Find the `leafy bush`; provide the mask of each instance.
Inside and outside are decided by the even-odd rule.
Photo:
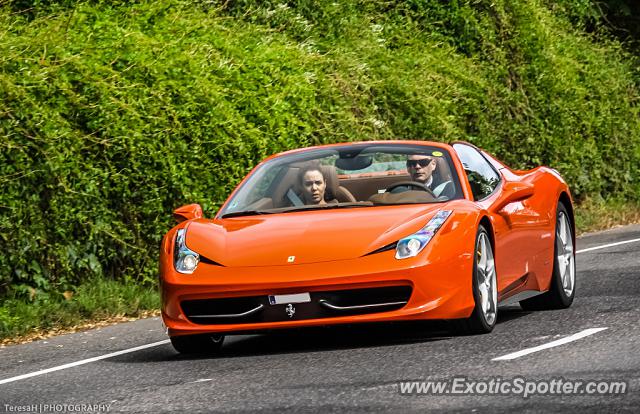
[[[587,0],[564,0],[560,11],[541,0],[416,1],[232,1],[228,2],[163,0],[130,2],[22,0],[0,6],[0,244],[0,291],[14,295],[72,290],[95,277],[155,282],[157,250],[162,234],[173,224],[169,213],[180,205],[198,201],[211,216],[238,182],[263,157],[283,150],[323,143],[370,139],[411,138],[444,141],[464,139],[488,150],[515,167],[525,168],[540,164],[552,165],[564,174],[577,197],[611,197],[640,201],[640,117],[632,57],[606,32],[588,33],[585,22],[593,9]],[[563,13],[575,4],[576,15]]]

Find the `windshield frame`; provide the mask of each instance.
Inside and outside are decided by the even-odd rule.
[[[328,156],[343,152],[362,154],[363,151],[370,152],[377,150],[400,154],[406,151],[408,156],[412,150],[418,153],[428,151],[441,151],[448,165],[457,196],[447,200],[441,200],[430,202],[405,202],[389,204],[378,204],[363,200],[355,202],[339,202],[326,207],[301,206],[295,207],[278,207],[255,211],[247,211],[246,215],[271,214],[277,214],[301,211],[315,211],[325,209],[333,209],[349,207],[375,207],[401,205],[432,204],[444,203],[453,200],[466,198],[463,186],[451,147],[445,144],[432,142],[380,141],[370,141],[344,144],[334,144],[294,150],[274,155],[259,163],[242,181],[229,196],[217,213],[215,219],[225,218],[226,214],[235,217],[243,217],[241,210],[228,211],[231,205],[247,186],[253,184],[253,180],[260,177],[265,168],[277,168],[274,163],[285,165],[317,159],[324,155]]]

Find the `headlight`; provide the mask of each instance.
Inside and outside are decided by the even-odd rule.
[[[437,212],[425,226],[417,232],[398,241],[396,248],[395,259],[402,259],[416,256],[419,252],[423,250],[452,212],[449,210],[442,210]]]
[[[188,274],[192,274],[198,265],[200,259],[199,254],[186,247],[185,241],[186,229],[179,229],[176,236],[174,252],[174,267],[179,273]]]

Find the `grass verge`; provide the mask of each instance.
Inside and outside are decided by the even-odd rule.
[[[593,198],[584,201],[578,205],[575,212],[576,226],[578,235],[584,233],[608,229],[619,226],[631,224],[640,223],[640,203],[630,201],[615,199],[606,200]]]
[[[132,282],[117,281],[95,278],[78,287],[76,291],[59,294],[42,293],[36,290],[31,291],[29,297],[15,297],[4,300],[0,306],[0,344],[24,342],[64,333],[77,331],[158,314],[160,303],[158,291],[155,287],[141,286]]]
[[[27,342],[60,334],[93,328],[159,314],[160,301],[157,287],[141,286],[132,281],[124,282],[95,278],[79,287],[75,292],[66,292],[62,294],[52,294],[31,290],[29,298],[19,297],[4,300],[0,306],[0,346],[13,343]],[[576,219],[578,234],[601,230],[617,226],[640,222],[640,204],[622,200],[587,199],[576,208]]]

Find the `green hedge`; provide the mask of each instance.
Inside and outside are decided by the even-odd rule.
[[[71,290],[92,276],[153,282],[157,273],[158,247],[162,234],[172,226],[171,211],[184,203],[199,202],[210,216],[250,168],[270,153],[322,143],[370,139],[411,138],[443,141],[465,139],[489,150],[517,168],[546,164],[561,170],[578,198],[594,196],[640,199],[640,142],[639,91],[632,56],[605,29],[588,34],[581,20],[541,0],[418,1],[313,1],[263,2],[243,0],[225,2],[156,0],[131,2],[16,1],[0,6],[0,283],[0,295]],[[574,1],[587,14],[594,10],[586,0]]]

